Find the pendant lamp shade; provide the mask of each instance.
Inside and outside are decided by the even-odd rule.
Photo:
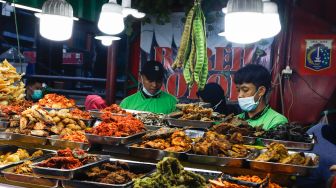
[[[42,9],[42,13],[37,13],[36,16],[40,18],[40,34],[45,38],[56,41],[64,41],[70,39],[72,35],[73,23],[73,9],[71,5],[64,0],[47,0],[43,5]]]
[[[101,32],[111,35],[113,35],[121,33],[124,29],[124,20],[123,12],[122,14],[123,8],[119,5],[117,4],[116,0],[110,0],[109,3],[104,4],[101,11],[98,23],[98,27]]]

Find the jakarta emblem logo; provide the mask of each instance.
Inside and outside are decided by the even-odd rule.
[[[333,40],[306,40],[306,48],[305,63],[305,67],[312,70],[317,71],[327,69],[331,67],[331,52]]]

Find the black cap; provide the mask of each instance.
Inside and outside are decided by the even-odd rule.
[[[163,66],[162,63],[155,61],[149,61],[145,63],[144,63],[142,67],[140,73],[145,76],[146,76],[147,79],[151,81],[163,81],[165,71]]]

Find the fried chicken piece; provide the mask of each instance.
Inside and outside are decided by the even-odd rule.
[[[31,155],[31,158],[36,158],[42,156],[44,154],[42,150],[39,150],[35,152]]]
[[[301,153],[297,153],[287,156],[287,157],[280,160],[279,162],[285,164],[301,165],[304,165],[306,161],[305,162],[305,157],[304,153],[300,152]]]

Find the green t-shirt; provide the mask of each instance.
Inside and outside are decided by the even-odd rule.
[[[256,127],[262,125],[262,128],[267,131],[276,127],[283,124],[288,123],[288,122],[287,118],[274,110],[268,106],[261,112],[261,113],[252,118],[249,118],[246,113],[242,113],[238,115],[238,117],[246,120],[252,127]]]
[[[173,112],[177,109],[176,108],[177,99],[173,96],[165,92],[161,92],[157,97],[152,97],[146,98],[142,92],[138,91],[138,92],[124,99],[120,104],[121,108],[126,109],[144,111],[146,111],[154,113],[159,113],[168,114]]]

